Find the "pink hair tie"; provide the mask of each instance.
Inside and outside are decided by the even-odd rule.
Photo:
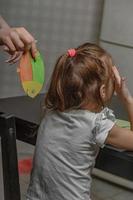
[[[69,48],[68,53],[70,57],[74,57],[76,54],[76,50],[74,49],[70,49]]]

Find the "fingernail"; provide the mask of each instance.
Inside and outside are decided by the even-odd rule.
[[[114,96],[117,96],[116,90],[114,93]]]
[[[36,50],[34,53],[34,58],[35,60],[38,54],[38,51]]]
[[[20,71],[20,68],[17,68],[17,73],[21,72]]]
[[[6,63],[9,63],[10,60],[5,60]]]

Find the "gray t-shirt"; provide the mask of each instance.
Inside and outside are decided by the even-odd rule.
[[[113,126],[115,122],[115,118],[111,110],[105,107],[100,113],[93,113],[86,110],[76,110],[65,112],[51,112],[47,113],[40,126],[37,140],[30,183],[27,194],[27,199],[32,200],[91,200],[90,194],[91,180],[91,173],[93,168],[95,164],[95,160],[98,153],[100,147],[104,146],[104,143],[110,130]]]

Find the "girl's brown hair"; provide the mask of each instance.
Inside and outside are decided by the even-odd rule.
[[[50,86],[46,95],[45,100],[45,105],[47,109],[57,110],[62,111],[69,109],[83,109],[84,106],[88,104],[88,102],[92,102],[97,103],[97,105],[101,104],[102,106],[102,101],[100,95],[100,87],[103,83],[107,85],[109,78],[111,74],[112,60],[110,55],[103,49],[99,45],[88,43],[86,43],[76,48],[76,54],[73,58],[67,53],[59,57],[56,63],[51,79]]]

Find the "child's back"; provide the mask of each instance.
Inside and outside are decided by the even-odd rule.
[[[44,120],[43,120],[39,130],[39,134],[36,146],[35,158],[34,163],[34,169],[32,173],[32,177],[30,186],[28,192],[29,199],[43,199],[54,200],[52,199],[61,200],[78,200],[82,199],[87,200],[90,198],[91,176],[90,175],[95,163],[95,159],[98,153],[99,149],[98,145],[100,146],[104,144],[108,132],[112,127],[114,125],[112,112],[106,108],[100,113],[93,113],[88,111],[82,110],[75,110],[67,112],[51,112],[46,115]],[[100,129],[102,124],[102,130]]]

